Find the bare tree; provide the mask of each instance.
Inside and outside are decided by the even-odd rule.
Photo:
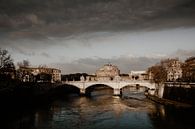
[[[158,84],[161,83],[165,82],[167,78],[167,73],[165,68],[161,65],[157,65],[153,66],[148,69],[148,73],[151,73],[153,78],[153,81]]]
[[[15,67],[12,59],[11,58],[11,57],[7,50],[4,50],[0,48],[0,81],[5,81],[3,82],[8,81],[11,79],[14,79],[15,75]]]
[[[12,60],[10,55],[7,50],[4,50],[0,48],[0,69],[9,68],[15,68],[14,65],[13,60]]]
[[[30,66],[30,62],[27,60],[23,60],[22,62],[18,62],[17,65],[20,67],[29,67]]]

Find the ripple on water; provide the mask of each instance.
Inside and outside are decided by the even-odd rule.
[[[123,98],[113,98],[112,95],[103,95],[99,96],[96,92],[96,96],[87,97],[83,97],[73,96],[73,97],[61,100],[57,100],[51,104],[49,108],[37,110],[34,115],[29,115],[25,121],[23,119],[19,119],[17,123],[12,126],[10,124],[11,129],[160,129],[164,128],[175,129],[184,129],[185,127],[189,129],[194,129],[194,115],[191,117],[185,116],[185,109],[178,113],[176,110],[168,110],[164,106],[160,106],[154,103],[149,101],[140,93],[136,95],[135,93],[131,94],[127,97]],[[179,115],[183,112],[182,116]],[[182,119],[185,118],[185,120]]]

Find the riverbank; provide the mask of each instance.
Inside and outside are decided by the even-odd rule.
[[[0,90],[0,95],[1,109],[12,108],[28,107],[32,107],[35,105],[47,102],[48,101],[51,99],[49,92],[49,87],[53,84],[45,83],[40,84],[36,83],[29,83],[17,82],[18,81],[10,83],[9,84],[7,87],[2,87]]]
[[[180,108],[190,108],[194,107],[194,105],[183,103],[171,100],[162,98],[159,98],[153,95],[145,94],[147,98],[157,103],[159,103],[163,105],[170,106],[172,106]]]
[[[44,82],[40,83],[30,82],[26,82],[14,81],[11,83],[6,83],[6,86],[2,85],[0,85],[0,100],[1,104],[0,108],[2,109],[11,108],[18,108],[25,107],[29,108],[34,107],[41,105],[43,105],[49,103],[57,98],[60,98],[65,96],[69,94],[70,93],[75,93],[79,94],[79,90],[78,89],[74,87],[61,85],[60,83],[52,83]],[[0,83],[1,84],[3,84],[3,82]]]

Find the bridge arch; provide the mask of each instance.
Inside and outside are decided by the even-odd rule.
[[[115,88],[111,85],[104,83],[93,83],[95,84],[90,84],[85,86],[86,89],[92,87],[104,85],[103,86],[109,87],[113,89]]]
[[[139,87],[144,88],[142,87],[148,88],[148,86],[146,86],[138,84],[126,84],[128,85],[124,85],[119,88],[122,89],[126,87],[130,87],[141,88]]]
[[[80,86],[75,84],[64,84],[64,86],[74,87],[80,89]]]
[[[120,89],[121,89],[128,86],[133,86],[139,88],[140,87],[144,87],[148,89],[155,89],[155,85],[150,83],[124,83],[126,84],[122,84],[120,87]]]
[[[71,93],[75,93],[79,94],[80,92],[80,88],[74,85],[68,84],[64,84],[53,88],[54,89],[51,89],[55,91],[53,92],[66,94]]]
[[[139,92],[144,92],[148,90],[148,87],[142,85],[136,84],[132,85],[125,85],[120,88],[121,94],[123,94],[123,92],[128,92],[126,91],[131,92],[136,92],[134,91]]]
[[[115,90],[114,89],[112,86],[104,84],[92,84],[94,85],[89,85],[85,90],[85,94],[87,95],[91,95],[91,91],[92,92],[96,90],[109,89]]]

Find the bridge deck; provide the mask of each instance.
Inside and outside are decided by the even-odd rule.
[[[63,81],[62,84],[66,84],[75,86],[81,89],[85,89],[91,86],[100,84],[109,86],[110,87],[114,89],[120,89],[126,86],[130,86],[128,85],[135,86],[141,86],[146,87],[150,89],[156,89],[155,86],[155,84],[145,80],[135,80],[121,81],[117,81],[113,80],[115,81]]]

